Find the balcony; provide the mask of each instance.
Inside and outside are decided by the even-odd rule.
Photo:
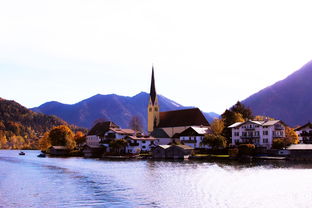
[[[245,135],[241,136],[241,139],[253,139],[260,138],[260,135],[248,135],[244,136]]]
[[[311,137],[312,136],[312,132],[303,132],[298,136],[304,136]]]
[[[181,142],[188,143],[197,143],[197,141],[195,140],[181,140]]]

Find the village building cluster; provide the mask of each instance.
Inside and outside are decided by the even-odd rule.
[[[110,144],[113,141],[122,139],[126,141],[126,145],[119,150],[126,154],[132,155],[151,152],[154,158],[185,158],[192,154],[194,150],[207,149],[211,149],[210,145],[203,145],[202,142],[206,134],[212,133],[209,123],[201,111],[197,108],[186,109],[164,112],[160,112],[160,108],[155,86],[154,69],[152,71],[150,94],[147,110],[147,122],[148,134],[130,129],[125,129],[121,128],[116,124],[110,121],[97,123],[88,133],[85,146],[84,144],[83,152],[85,157],[99,157],[113,151]],[[256,147],[268,149],[272,149],[273,140],[277,138],[284,139],[286,134],[286,126],[281,120],[273,120],[265,119],[261,121],[248,120],[244,122],[237,122],[225,128],[231,129],[231,142],[229,146],[234,147],[240,144],[254,144]],[[312,124],[308,123],[294,130],[299,136],[299,140],[301,144],[312,144]]]

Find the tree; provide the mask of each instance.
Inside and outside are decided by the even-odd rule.
[[[113,150],[112,151],[119,154],[124,150],[128,143],[127,142],[125,139],[115,139],[117,140],[113,140],[109,143],[109,147]]]
[[[75,134],[74,139],[77,145],[81,145],[86,142],[86,135],[81,131],[77,131]]]
[[[0,149],[6,149],[7,147],[7,142],[8,142],[6,137],[7,136],[3,135],[1,136],[0,137]]]
[[[234,112],[239,113],[242,115],[243,119],[248,120],[254,119],[253,118],[253,117],[251,109],[247,107],[240,102],[238,101],[235,105],[230,108],[230,111]]]
[[[221,135],[211,134],[206,134],[201,143],[201,145],[207,145],[211,146],[213,150],[221,148],[225,148],[227,143],[226,140],[226,138]]]
[[[294,130],[294,129],[287,126],[285,129],[285,137],[286,145],[289,146],[291,144],[297,144],[299,143],[299,139],[297,134]]]
[[[216,117],[210,125],[212,132],[217,135],[221,135],[223,131],[224,127],[224,121],[222,119],[218,119]]]
[[[49,140],[49,132],[45,132],[42,138],[40,138],[39,142],[39,146],[40,150],[44,151],[48,150],[48,149],[51,145],[50,141]]]
[[[279,138],[273,139],[272,148],[275,149],[282,149],[287,147],[291,145],[292,144],[297,144],[299,143],[299,139],[297,134],[296,133],[293,128],[287,127],[285,129],[285,138]]]
[[[143,131],[143,127],[141,119],[139,116],[133,116],[130,121],[129,123],[129,127],[134,130],[138,132],[142,132]]]
[[[253,120],[258,121],[273,120],[277,120],[273,118],[266,116],[258,115],[254,117]]]
[[[72,131],[67,126],[63,125],[55,127],[49,132],[49,140],[52,146],[65,146],[70,150],[75,148],[76,144],[74,139],[74,135]]]
[[[242,116],[242,114],[228,110],[226,110],[221,116],[222,119],[224,123],[225,128],[223,130],[222,135],[227,138],[228,143],[230,143],[231,137],[231,129],[227,128],[229,126],[237,122],[244,122],[244,120]]]

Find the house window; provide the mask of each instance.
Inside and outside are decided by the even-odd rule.
[[[145,149],[146,147],[147,146],[142,146],[142,149]]]
[[[263,131],[263,135],[268,135],[268,131]]]
[[[152,108],[149,108],[149,112],[153,111],[152,110]]]
[[[268,143],[268,139],[263,139],[263,143],[266,144]]]
[[[234,136],[239,136],[239,132],[234,132]]]
[[[143,140],[142,143],[146,143],[147,142]]]
[[[156,106],[155,109],[156,113],[158,110],[158,108]]]

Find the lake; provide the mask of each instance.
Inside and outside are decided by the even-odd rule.
[[[274,162],[265,162],[258,164],[242,164],[186,161],[182,162],[170,161],[151,161],[147,160],[117,161],[78,158],[38,158],[39,151],[24,151],[26,156],[18,156],[19,151],[7,150],[0,150],[0,207],[6,208],[11,207],[114,207],[118,208],[137,207],[162,207],[167,208],[186,207],[228,207],[232,208],[239,207],[265,208],[272,207],[311,207],[312,197],[312,164],[294,165],[284,161]]]

